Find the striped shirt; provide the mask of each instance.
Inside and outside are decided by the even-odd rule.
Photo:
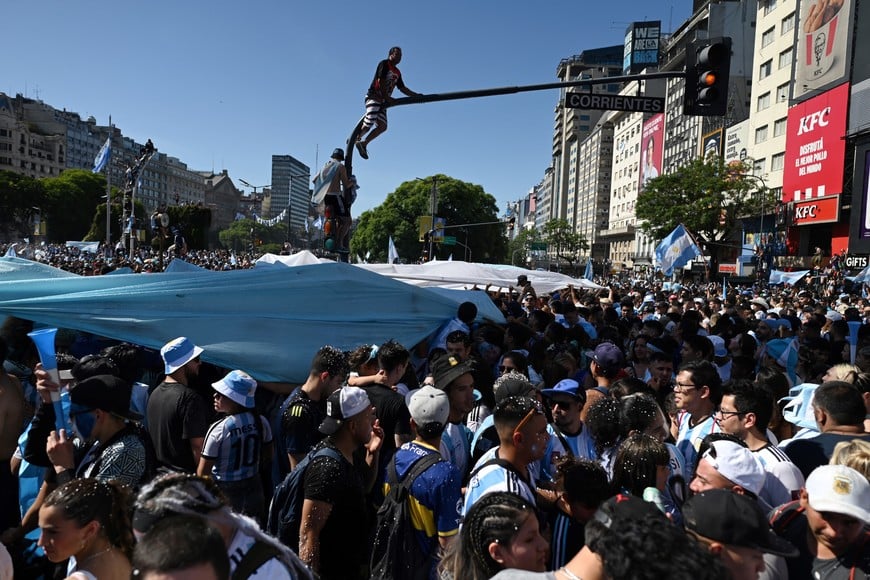
[[[245,412],[226,416],[213,424],[206,434],[202,452],[202,457],[213,461],[212,474],[215,480],[227,482],[245,480],[258,475],[262,446],[272,442],[272,433],[267,420],[261,416],[257,416],[261,426],[257,427],[253,413]]]
[[[472,505],[484,495],[495,492],[508,492],[527,500],[531,506],[535,506],[536,499],[533,482],[527,468],[525,475],[521,476],[519,472],[514,469],[507,468],[497,463],[483,465],[493,459],[497,458],[498,447],[483,455],[472,472],[477,471],[469,480],[461,515],[465,516]]]
[[[774,507],[788,503],[798,498],[799,491],[805,485],[805,480],[800,470],[790,459],[780,447],[769,443],[763,447],[753,452],[755,456],[763,466],[767,476],[763,487],[759,495],[767,504]]]
[[[719,430],[712,415],[709,416],[696,425],[691,426],[691,415],[685,411],[681,411],[677,417],[677,421],[679,429],[676,445],[685,458],[686,464],[690,472],[694,472],[698,457],[698,451],[703,440],[709,434]]]

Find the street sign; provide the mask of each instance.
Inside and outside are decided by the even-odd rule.
[[[633,96],[589,93],[566,93],[565,106],[571,108],[597,110],[614,110],[634,112],[661,113],[665,111],[665,98],[661,97]]]
[[[530,249],[533,250],[544,250],[544,251],[548,249],[547,243],[545,242],[533,242],[531,243],[530,244]]]
[[[458,239],[454,236],[444,236],[443,239],[442,244],[445,245],[456,245]]]

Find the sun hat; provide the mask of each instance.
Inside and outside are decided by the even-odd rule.
[[[809,504],[812,509],[822,512],[829,512],[851,516],[866,524],[870,523],[870,483],[861,473],[847,466],[841,465],[822,465],[811,472],[806,481],[805,487]]]
[[[711,443],[709,448],[702,457],[710,463],[720,475],[737,485],[757,496],[763,488],[766,477],[766,472],[759,461],[749,449],[731,441],[719,440]]]
[[[703,492],[693,496],[684,503],[682,510],[684,525],[686,529],[707,539],[729,545],[758,549],[763,552],[786,557],[796,556],[799,552],[793,545],[773,532],[763,511],[756,500],[729,490],[716,489]]]
[[[217,382],[212,383],[213,389],[217,392],[244,407],[250,409],[255,406],[255,394],[257,386],[256,380],[242,370],[233,370]]]
[[[408,393],[406,401],[411,417],[419,427],[434,423],[441,425],[445,425],[449,416],[450,408],[449,398],[445,392],[429,385],[425,385]]]
[[[327,435],[334,434],[343,424],[347,420],[367,410],[372,405],[365,391],[359,387],[345,386],[336,390],[327,398],[326,407],[326,417],[318,428],[320,432]]]
[[[198,356],[203,352],[203,349],[195,345],[186,337],[179,337],[165,344],[160,350],[161,356],[165,364],[165,374],[170,375]]]

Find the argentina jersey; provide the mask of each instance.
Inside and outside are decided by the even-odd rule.
[[[462,509],[462,515],[465,516],[472,505],[486,494],[496,492],[506,492],[514,494],[528,501],[532,506],[536,503],[535,491],[527,481],[534,485],[531,475],[527,470],[525,481],[515,469],[508,469],[496,463],[482,466],[487,462],[497,457],[497,447],[484,454],[475,466],[466,489],[465,499]]]
[[[269,424],[262,416],[258,416],[259,428],[255,422],[254,414],[248,412],[226,416],[213,424],[207,432],[203,446],[202,457],[213,461],[212,475],[216,481],[227,482],[242,481],[257,476],[263,445],[272,442],[272,434]]]
[[[698,453],[701,443],[706,436],[718,430],[713,416],[709,416],[705,419],[696,425],[690,427],[691,415],[685,411],[681,411],[677,418],[679,430],[676,442],[677,447],[682,454],[686,462],[687,467],[690,472],[694,472],[697,463]]]

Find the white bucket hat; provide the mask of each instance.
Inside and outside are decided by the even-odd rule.
[[[186,337],[179,337],[164,345],[161,349],[161,355],[165,364],[165,374],[169,375],[179,369],[202,353],[203,349],[195,345]]]

